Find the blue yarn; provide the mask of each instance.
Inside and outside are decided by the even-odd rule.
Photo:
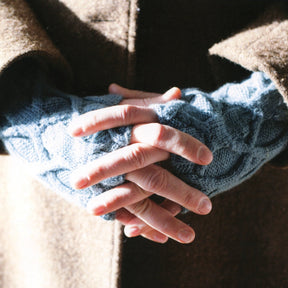
[[[270,79],[261,72],[253,72],[250,78],[240,83],[230,83],[223,86],[214,92],[208,93],[192,88],[183,90],[181,100],[159,105],[153,105],[161,123],[171,126],[191,135],[207,145],[213,153],[213,160],[210,165],[202,166],[192,163],[176,155],[171,155],[171,159],[167,161],[164,166],[177,176],[190,185],[200,190],[210,197],[233,188],[254,175],[256,171],[286,148],[288,139],[288,109],[281,96]]]
[[[125,176],[121,175],[107,179],[98,184],[92,186],[82,190],[74,190],[70,183],[70,174],[78,167],[84,165],[112,151],[120,148],[129,144],[131,133],[131,127],[121,127],[98,132],[90,136],[78,138],[73,138],[66,132],[70,122],[81,114],[94,110],[117,104],[121,101],[122,97],[118,95],[90,96],[82,98],[71,95],[65,94],[44,84],[39,82],[33,98],[31,104],[22,106],[15,111],[11,112],[5,114],[5,120],[0,129],[0,137],[9,153],[24,161],[28,171],[33,175],[37,176],[39,180],[43,182],[67,200],[82,207],[86,207],[90,199],[125,182]],[[104,219],[114,219],[114,213],[104,215]]]
[[[160,123],[171,126],[191,135],[207,145],[212,151],[214,155],[214,161],[209,166],[201,166],[190,162],[177,155],[171,155],[170,159],[161,164],[171,172],[190,185],[201,190],[210,197],[225,191],[241,183],[250,177],[264,164],[281,152],[286,147],[288,139],[288,110],[281,96],[269,78],[260,72],[254,72],[249,79],[238,84],[230,83],[211,93],[206,93],[195,88],[182,90],[182,98],[165,104],[156,104],[151,106],[157,113]],[[23,159],[28,170],[69,201],[85,207],[90,199],[124,182],[126,177],[122,175],[107,179],[93,186],[79,191],[72,188],[69,180],[71,172],[79,166],[90,162],[106,154],[129,144],[131,133],[131,127],[122,127],[98,132],[93,135],[81,138],[72,138],[67,132],[67,127],[71,121],[86,112],[117,104],[121,101],[121,97],[116,95],[92,96],[82,98],[64,93],[52,88],[44,82],[37,79],[31,103],[2,115],[4,120],[0,126],[0,137],[9,153]],[[104,219],[114,219],[114,213],[106,214]]]

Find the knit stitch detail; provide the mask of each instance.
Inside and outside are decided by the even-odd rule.
[[[188,184],[200,190],[210,197],[233,188],[249,178],[262,166],[281,152],[286,147],[288,139],[288,109],[281,96],[270,79],[261,72],[254,72],[250,78],[240,83],[232,83],[224,85],[214,92],[206,93],[198,89],[192,88],[182,90],[182,99],[163,104],[152,105],[158,116],[160,123],[171,126],[193,136],[209,147],[213,153],[213,160],[210,165],[202,166],[190,162],[174,154],[163,166]]]
[[[38,91],[38,97],[33,97],[32,103],[5,115],[6,120],[0,130],[0,136],[10,154],[16,156],[24,161],[28,171],[38,178],[52,189],[69,201],[85,208],[90,199],[118,185],[122,184],[125,180],[124,174],[122,175],[110,178],[88,188],[81,190],[74,190],[70,183],[70,175],[77,168],[99,158],[107,153],[120,148],[129,144],[131,133],[131,127],[121,127],[98,132],[90,136],[75,138],[71,137],[67,132],[68,124],[82,114],[94,110],[117,104],[121,101],[122,97],[118,95],[90,96],[82,98],[65,94],[49,87],[42,87],[42,91]],[[106,214],[104,219],[114,219],[114,213]]]
[[[214,159],[212,163],[206,166],[197,165],[186,160],[179,156],[172,154],[169,160],[160,164],[188,184],[200,190],[211,197],[238,185],[253,175],[259,168],[286,148],[288,137],[288,110],[282,98],[269,78],[260,72],[252,73],[250,78],[239,84],[230,83],[211,93],[206,93],[198,89],[192,88],[182,90],[182,98],[168,103],[151,105],[156,112],[161,123],[171,126],[193,136],[208,146],[213,153]],[[131,135],[131,126],[116,128],[98,132],[90,136],[79,138],[73,138],[67,132],[67,125],[80,115],[86,112],[118,104],[122,99],[119,95],[90,96],[82,98],[66,94],[40,82],[35,87],[31,103],[23,105],[15,110],[4,114],[4,120],[0,126],[0,137],[9,152],[21,158],[29,171],[69,201],[85,207],[90,199],[124,182],[124,175],[109,178],[91,187],[81,190],[74,190],[70,183],[70,175],[75,169],[92,161],[106,154],[129,144]],[[115,213],[104,215],[104,219],[114,219]]]

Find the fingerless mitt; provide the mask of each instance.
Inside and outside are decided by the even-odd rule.
[[[75,169],[92,161],[112,151],[120,148],[129,144],[131,131],[131,127],[122,127],[98,132],[90,136],[79,138],[71,137],[66,130],[70,122],[81,114],[94,110],[117,104],[121,101],[122,97],[116,95],[96,96],[90,96],[82,98],[63,93],[47,85],[45,80],[38,78],[33,91],[34,94],[30,103],[26,103],[18,107],[15,111],[7,112],[2,116],[2,121],[0,121],[0,137],[9,153],[23,160],[28,171],[69,201],[80,206],[85,207],[91,198],[124,182],[124,175],[113,177],[91,187],[81,190],[77,190],[73,189],[70,183],[70,175]],[[108,214],[103,218],[113,219],[113,214]]]
[[[286,148],[288,139],[288,112],[286,104],[270,79],[261,72],[254,72],[250,78],[238,84],[226,84],[213,93],[206,93],[197,89],[183,89],[181,100],[172,101],[166,104],[154,105],[152,106],[157,113],[160,123],[171,126],[193,136],[209,147],[213,153],[213,160],[210,165],[202,166],[194,164],[176,155],[171,155],[171,159],[162,165],[187,183],[212,197],[241,183],[253,175],[262,165],[270,160]]]
[[[254,72],[250,78],[239,84],[228,84],[211,93],[206,93],[197,89],[186,89],[182,91],[182,98],[165,104],[156,104],[152,106],[158,116],[160,123],[171,126],[191,135],[207,145],[213,151],[214,159],[210,165],[202,166],[190,162],[177,155],[171,155],[170,159],[160,164],[190,185],[204,192],[210,197],[234,187],[250,177],[265,163],[270,160],[286,148],[288,137],[288,110],[277,90],[269,78],[260,72]],[[23,160],[28,170],[69,201],[85,208],[90,199],[124,182],[126,177],[122,175],[108,179],[91,187],[81,190],[74,190],[70,183],[70,175],[75,169],[92,161],[106,154],[129,144],[131,133],[131,127],[122,127],[98,132],[93,135],[81,138],[73,138],[66,132],[69,123],[83,113],[117,104],[121,101],[121,97],[116,95],[94,96],[81,98],[73,95],[66,94],[51,87],[40,77],[42,73],[38,73],[33,82],[33,94],[30,102],[19,106],[15,109],[4,113],[0,118],[0,138],[9,152]],[[105,219],[113,219],[115,214],[111,213],[104,216]]]

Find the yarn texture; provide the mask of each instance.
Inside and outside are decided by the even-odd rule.
[[[240,83],[228,83],[212,93],[206,93],[200,90],[192,88],[182,90],[182,100],[159,105],[153,105],[161,123],[171,126],[191,135],[207,145],[213,153],[213,160],[210,165],[202,166],[192,163],[176,155],[171,155],[171,159],[165,162],[164,167],[190,185],[199,189],[207,195],[211,197],[235,187],[252,176],[258,169],[285,149],[288,139],[288,111],[282,97],[270,79],[263,72],[253,72],[250,78]]]
[[[238,84],[230,83],[211,93],[206,93],[198,89],[191,88],[182,90],[182,98],[165,104],[155,104],[150,106],[157,112],[160,123],[171,126],[191,135],[207,145],[213,151],[214,159],[210,165],[202,166],[190,162],[177,155],[171,155],[170,159],[160,164],[185,182],[212,197],[241,183],[250,177],[264,164],[280,153],[286,147],[288,139],[288,110],[274,84],[262,72],[254,72],[249,79]],[[75,169],[92,161],[106,154],[129,144],[131,133],[131,126],[116,128],[98,132],[90,136],[79,138],[73,138],[67,132],[68,125],[80,115],[86,112],[118,104],[122,98],[118,95],[90,96],[82,98],[64,93],[53,88],[45,82],[40,76],[35,80],[32,100],[28,103],[22,105],[13,111],[5,112],[0,121],[0,137],[9,153],[23,160],[28,170],[55,191],[68,200],[85,208],[90,199],[124,182],[125,175],[110,178],[83,190],[74,190],[70,183],[70,175]],[[114,219],[114,212],[104,216],[105,219]]]
[[[71,137],[67,132],[69,124],[81,114],[94,110],[117,104],[121,101],[122,97],[118,95],[92,96],[88,96],[83,98],[72,95],[66,94],[51,87],[47,84],[44,77],[37,77],[37,81],[34,84],[34,94],[32,98],[31,103],[22,105],[12,112],[6,112],[0,123],[0,137],[9,153],[24,161],[27,170],[50,188],[58,193],[68,201],[82,207],[86,207],[90,199],[124,182],[125,175],[121,175],[107,179],[98,184],[92,186],[82,190],[75,190],[70,183],[70,175],[75,169],[111,152],[129,144],[131,133],[131,127],[121,127],[98,132],[89,136],[78,138]],[[103,216],[107,219],[114,219],[114,213]]]

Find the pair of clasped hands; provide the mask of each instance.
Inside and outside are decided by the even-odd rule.
[[[181,98],[181,91],[177,88],[172,88],[162,95],[158,94],[126,89],[116,84],[110,84],[108,93],[122,95],[123,99],[119,105],[92,111],[82,115],[69,126],[69,133],[75,137],[87,136],[99,131],[120,126],[133,125],[130,145],[108,154],[78,169],[71,178],[72,184],[75,189],[82,189],[93,185],[107,178],[126,173],[126,182],[119,186],[98,196],[90,201],[87,208],[97,217],[116,210],[116,219],[124,225],[124,232],[127,237],[142,236],[155,242],[164,243],[170,238],[182,243],[191,243],[195,237],[195,233],[192,228],[175,217],[184,207],[200,215],[206,215],[211,211],[212,207],[210,199],[200,191],[186,184],[166,170],[154,164],[169,158],[170,153],[177,154],[195,163],[202,165],[207,165],[211,162],[213,157],[211,151],[203,144],[191,136],[171,127],[159,124],[157,116],[153,109],[148,105],[163,103]],[[163,203],[157,204],[149,198],[154,193],[164,198]]]

